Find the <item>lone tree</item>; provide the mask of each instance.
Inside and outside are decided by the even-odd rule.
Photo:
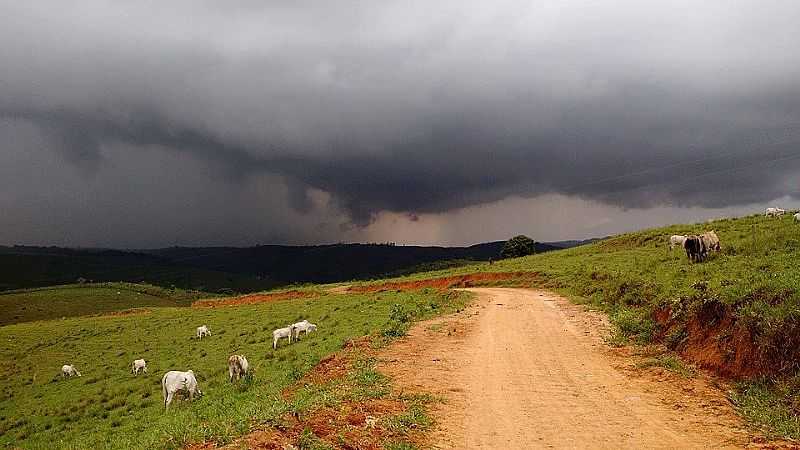
[[[535,241],[528,237],[523,235],[518,235],[508,240],[501,251],[500,256],[502,258],[508,258],[519,257],[534,254],[536,253],[535,245]]]

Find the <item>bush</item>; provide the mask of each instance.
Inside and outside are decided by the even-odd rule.
[[[382,331],[382,335],[385,337],[397,337],[404,336],[408,329],[411,316],[401,304],[395,304],[391,307],[390,318],[386,326]]]

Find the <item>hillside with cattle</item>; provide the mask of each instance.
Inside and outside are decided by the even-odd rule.
[[[671,389],[686,383],[697,386],[681,400],[687,417],[725,416],[725,423],[712,429],[678,429],[692,439],[731,439],[742,446],[769,439],[800,439],[796,402],[800,395],[800,269],[795,262],[800,248],[800,224],[791,214],[763,214],[653,229],[614,236],[584,246],[388,279],[301,287],[228,297],[127,283],[75,286],[15,292],[4,300],[23,320],[7,317],[0,331],[2,346],[0,445],[25,448],[211,448],[232,443],[253,448],[423,448],[447,434],[469,433],[428,393],[415,391],[405,384],[459,354],[455,349],[478,338],[476,321],[504,313],[502,308],[522,308],[508,319],[528,314],[537,322],[529,331],[514,328],[513,339],[524,339],[538,332],[561,333],[563,319],[576,328],[576,336],[541,336],[549,344],[528,350],[529,355],[558,344],[564,353],[583,352],[595,375],[634,377],[635,383],[606,384],[626,395],[641,382],[675,402]],[[61,311],[80,310],[79,318],[30,314],[28,305],[46,311],[48,298],[56,299]],[[449,378],[440,376],[416,384],[436,392]],[[643,408],[648,414],[668,417],[675,413]],[[611,421],[639,420],[623,411]],[[576,374],[548,372],[547,379]],[[457,390],[451,400],[450,409],[459,406]],[[543,436],[559,445],[563,436]],[[586,316],[600,310],[607,319]],[[618,365],[634,367],[620,375]],[[444,353],[424,357],[434,348]],[[597,338],[584,346],[585,336]],[[641,446],[653,444],[642,436]],[[519,389],[535,389],[524,382]]]

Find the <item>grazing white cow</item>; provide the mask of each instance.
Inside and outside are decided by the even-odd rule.
[[[785,214],[786,210],[784,209],[773,207],[769,207],[765,209],[765,217],[773,216],[776,217],[780,216],[784,214]]]
[[[74,365],[66,365],[66,364],[62,366],[62,377],[67,378],[65,377],[69,377],[76,376],[81,377],[81,373],[76,369]]]
[[[229,372],[229,378],[232,383],[234,380],[234,376],[238,380],[247,375],[249,368],[249,363],[244,355],[231,355],[228,360]]]
[[[301,321],[291,325],[295,330],[293,334],[293,339],[295,339],[299,334],[298,328],[302,328],[306,327],[306,326],[311,323],[307,320],[305,319]]]
[[[147,373],[147,368],[146,361],[143,359],[137,359],[133,361],[132,366],[132,373],[137,376],[140,372]]]
[[[796,222],[800,222],[800,213],[795,213],[793,217]]]
[[[670,238],[670,250],[674,249],[676,247],[683,247],[683,245],[685,241],[687,236],[683,235],[672,235]]]
[[[194,395],[202,395],[195,376],[192,370],[184,372],[178,371],[168,371],[162,378],[162,393],[164,397],[165,410],[169,406],[176,392],[183,391],[187,392],[190,400],[194,400]]]
[[[294,332],[294,336],[293,336],[295,340],[299,340],[300,333],[308,334],[308,333],[317,330],[317,325],[311,323],[306,320],[293,324]]]
[[[202,326],[196,328],[196,336],[198,339],[202,339],[202,337],[211,335],[210,331],[206,325],[202,325]]]
[[[295,326],[291,325],[286,327],[277,329],[273,331],[273,349],[276,349],[279,339],[284,338],[288,339],[289,343],[291,343],[294,332],[294,327]]]

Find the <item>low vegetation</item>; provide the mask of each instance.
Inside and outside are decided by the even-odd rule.
[[[422,433],[434,424],[427,412],[430,404],[440,400],[432,396],[423,394],[407,394],[394,389],[390,379],[376,369],[377,363],[373,348],[374,341],[368,338],[351,341],[344,350],[323,360],[312,372],[287,390],[285,396],[295,414],[266,429],[269,443],[278,448],[294,445],[304,448],[346,449],[357,448],[416,449],[415,443],[422,438]],[[254,447],[257,442],[265,439],[247,437],[238,441],[243,446]]]
[[[686,378],[690,378],[696,376],[696,371],[693,367],[688,365],[678,357],[672,354],[664,354],[649,358],[636,365],[640,368],[657,367],[663,368]]]
[[[228,442],[255,427],[279,423],[288,412],[301,414],[312,405],[285,400],[280,391],[294,383],[326,356],[338,350],[355,336],[372,335],[379,341],[402,334],[410,322],[462,307],[468,295],[464,293],[428,291],[343,295],[326,295],[310,299],[296,299],[236,307],[202,308],[151,306],[146,313],[70,318],[2,326],[0,331],[0,422],[0,446],[36,448],[175,448],[199,441]],[[160,375],[170,369],[194,370],[204,395],[193,403],[178,401],[165,413],[160,390]],[[305,318],[319,325],[318,331],[289,346],[283,341],[276,351],[272,351],[272,330]],[[231,353],[246,354],[254,371],[252,379],[232,386],[227,380],[227,358]],[[149,374],[134,377],[130,372],[133,359],[147,359]],[[60,379],[61,364],[74,364],[84,376]],[[206,323],[213,335],[201,340],[193,339],[196,327]]]

